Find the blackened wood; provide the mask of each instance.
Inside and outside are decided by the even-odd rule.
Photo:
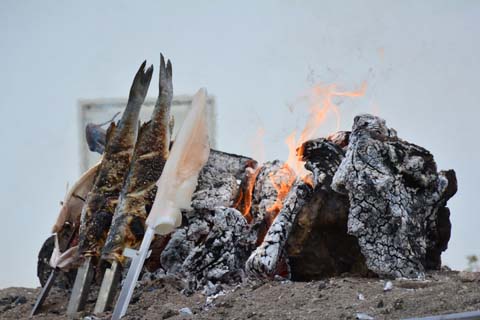
[[[208,209],[213,210],[217,207],[232,207],[238,195],[240,183],[245,178],[246,168],[255,168],[257,164],[253,159],[246,157],[214,150],[212,149],[206,165],[204,167],[200,173],[198,181],[198,185],[192,197],[192,207],[198,210]]]
[[[308,141],[302,145],[303,160],[306,161],[305,167],[313,172],[315,188],[311,200],[307,202],[297,216],[287,243],[286,249],[292,280],[298,280],[305,281],[339,275],[346,272],[363,275],[368,273],[363,255],[361,254],[357,239],[347,233],[347,224],[349,208],[348,196],[337,193],[331,189],[331,181],[339,165],[344,157],[343,147],[348,143],[348,134],[340,133],[326,139],[322,138]]]
[[[242,213],[233,208],[217,208],[211,217],[211,228],[205,239],[198,245],[194,247],[184,261],[182,266],[183,272],[187,276],[190,291],[210,282],[214,283],[237,283],[242,279],[244,265],[249,255],[254,248],[256,237],[251,234],[248,224]]]
[[[274,220],[261,244],[251,255],[246,262],[245,269],[250,276],[261,278],[273,278],[277,272],[277,268],[284,252],[284,247],[290,233],[294,221],[298,212],[300,212],[312,193],[312,187],[301,180],[297,179],[292,186],[287,196],[284,201],[283,206],[279,213]]]
[[[437,229],[436,223],[439,209],[446,201],[449,181],[443,174],[439,174],[432,156],[426,149],[399,139],[395,130],[388,128],[384,120],[371,115],[363,115],[355,117],[347,152],[333,179],[332,189],[349,194],[350,208],[348,220],[348,233],[357,237],[362,253],[365,257],[368,268],[379,275],[391,277],[423,278],[425,269],[427,248],[434,246],[428,238],[429,229]],[[443,220],[443,228],[447,224]]]

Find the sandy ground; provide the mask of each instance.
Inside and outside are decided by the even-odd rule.
[[[188,297],[181,293],[183,286],[179,279],[160,279],[143,283],[141,289],[136,291],[126,319],[294,319],[356,319],[359,313],[378,319],[396,319],[467,311],[480,310],[480,273],[468,274],[451,271],[429,273],[426,281],[393,280],[393,289],[384,292],[386,280],[370,278],[341,277],[309,282],[272,281],[268,282],[247,282],[235,287],[223,287],[225,294],[211,300],[201,293],[196,293]],[[0,319],[26,319],[40,289],[18,288],[9,288],[0,291]],[[33,319],[67,319],[65,312],[69,293],[55,288],[45,303],[41,313]],[[96,317],[88,317],[88,311],[75,318],[97,319]],[[93,309],[94,296],[89,299],[87,310]],[[110,314],[106,313],[97,318],[108,319]]]

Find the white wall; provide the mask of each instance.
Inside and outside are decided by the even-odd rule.
[[[129,1],[0,1],[0,130],[2,179],[0,185],[0,240],[1,246],[0,287],[37,285],[35,274],[37,250],[49,233],[65,191],[66,182],[72,183],[79,175],[78,135],[76,102],[80,98],[125,97],[134,74],[144,58],[158,66],[159,51],[172,59],[174,67],[174,87],[177,94],[194,92],[203,85],[216,94],[218,115],[218,147],[226,151],[252,155],[251,139],[259,126],[264,126],[267,158],[285,158],[287,151],[282,140],[296,126],[301,128],[305,115],[305,106],[299,106],[292,115],[287,109],[313,82],[336,83],[346,89],[356,88],[365,80],[368,85],[366,97],[342,103],[342,129],[350,128],[353,114],[375,110],[406,139],[428,148],[435,156],[440,168],[455,168],[459,181],[459,192],[450,203],[452,211],[453,235],[444,262],[452,267],[464,268],[467,254],[480,253],[480,216],[477,209],[480,154],[477,133],[479,106],[480,44],[478,40],[480,3],[473,1],[300,1],[172,1],[168,4],[155,1],[138,3]],[[153,84],[149,95],[155,97],[157,93]]]

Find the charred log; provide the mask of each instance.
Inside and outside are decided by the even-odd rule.
[[[193,290],[209,282],[216,283],[238,283],[243,276],[243,270],[245,262],[253,249],[256,238],[250,233],[250,229],[246,220],[238,210],[231,208],[217,208],[211,219],[212,226],[206,238],[201,245],[197,246],[192,250],[183,263],[183,270],[189,280],[189,289]]]
[[[256,181],[254,186],[251,211],[253,222],[253,228],[257,234],[257,245],[261,244],[268,230],[272,224],[275,218],[279,213],[285,198],[290,187],[295,180],[295,174],[283,161],[276,160],[271,162],[266,162],[258,171],[256,177]],[[280,191],[282,184],[284,187],[284,191]]]
[[[254,240],[246,219],[239,211],[231,207],[238,203],[240,187],[243,181],[251,178],[249,173],[257,166],[256,162],[249,158],[212,150],[206,166],[202,170],[199,177],[198,185],[192,199],[193,210],[183,213],[183,225],[172,234],[160,257],[161,265],[167,274],[183,274],[189,281],[188,288],[192,290],[204,285],[208,282],[228,282],[239,274],[242,269],[246,259],[253,249]]]
[[[450,239],[451,232],[450,211],[448,207],[446,207],[447,202],[457,191],[457,181],[455,171],[451,170],[446,171],[441,171],[440,175],[444,177],[448,180],[448,185],[443,195],[440,200],[436,205],[438,209],[437,213],[429,216],[427,220],[427,243],[425,267],[431,270],[440,270],[441,266],[441,255],[448,247],[448,243]]]
[[[332,141],[322,138],[305,142],[302,146],[303,160],[307,162],[304,167],[313,172],[315,188],[310,201],[302,208],[296,219],[286,246],[292,280],[298,280],[303,281],[322,278],[341,274],[346,272],[365,275],[367,271],[364,258],[360,251],[357,239],[347,233],[347,224],[349,208],[349,201],[347,196],[337,193],[331,189],[331,182],[345,154],[342,148],[348,144],[348,134],[341,132],[333,136]]]
[[[273,222],[261,244],[251,255],[244,266],[248,275],[260,278],[273,278],[278,270],[278,266],[284,253],[285,244],[289,236],[292,226],[297,214],[300,212],[312,193],[312,187],[301,180],[302,179],[296,179],[283,203],[283,207]]]
[[[394,130],[387,127],[384,120],[370,115],[363,115],[355,117],[347,152],[333,179],[332,189],[348,194],[350,203],[348,222],[348,233],[357,237],[362,253],[365,257],[368,268],[379,275],[393,277],[422,278],[428,265],[438,265],[438,260],[427,264],[427,249],[431,248],[431,255],[439,259],[438,251],[445,247],[445,242],[449,235],[444,229],[449,229],[448,217],[443,208],[439,216],[439,209],[444,206],[452,192],[448,192],[449,181],[444,174],[438,173],[433,157],[426,149],[399,139]],[[442,227],[437,227],[438,220]]]
[[[208,210],[213,210],[217,207],[233,207],[239,191],[239,186],[245,177],[247,168],[255,168],[257,164],[253,159],[237,155],[211,150],[209,158],[207,163],[200,173],[197,188],[192,199],[192,207],[199,210],[207,209]]]

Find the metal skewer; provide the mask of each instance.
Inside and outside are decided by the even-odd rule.
[[[140,248],[137,253],[133,258],[126,278],[119,297],[115,306],[115,308],[111,320],[117,320],[124,316],[126,312],[135,288],[136,282],[139,276],[143,266],[144,262],[147,257],[149,253],[149,248],[155,234],[154,229],[148,227],[144,235],[142,243]]]
[[[30,317],[32,317],[37,314],[44,302],[55,282],[55,280],[60,272],[62,272],[60,268],[56,267],[51,272],[47,281],[43,287],[39,295],[29,316]],[[69,237],[66,243],[65,242],[65,247],[60,249],[63,251],[67,250],[71,243],[74,237],[75,233],[76,232],[72,232]]]
[[[78,312],[84,309],[94,274],[94,268],[92,260],[92,257],[87,257],[83,264],[79,267],[69,302],[67,310],[67,315],[72,316]]]

